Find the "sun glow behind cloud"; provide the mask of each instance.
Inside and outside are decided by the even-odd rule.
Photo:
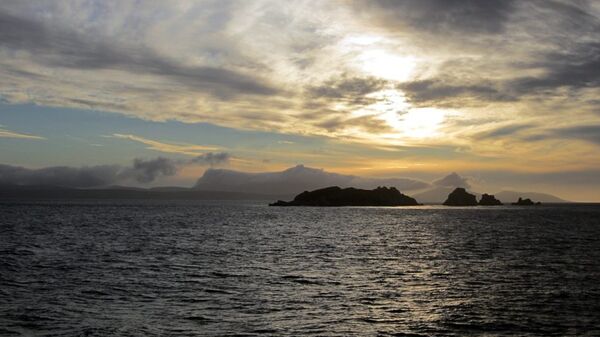
[[[393,131],[392,133],[386,132],[382,132],[376,137],[370,139],[375,143],[388,144],[391,140],[397,145],[410,145],[411,141],[416,141],[421,142],[431,138],[443,136],[440,130],[447,116],[457,114],[457,111],[434,108],[418,108],[411,105],[402,92],[391,87],[381,90],[366,96],[375,100],[376,102],[359,110],[353,111],[353,115],[358,117],[365,116],[373,116],[384,121]]]
[[[410,78],[416,64],[415,58],[411,56],[399,56],[382,49],[368,49],[363,51],[358,58],[361,70],[370,75],[393,81],[406,81]]]

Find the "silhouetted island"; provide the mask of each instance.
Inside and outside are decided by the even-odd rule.
[[[449,194],[447,200],[442,204],[448,206],[474,206],[478,205],[475,195],[469,193],[463,188],[457,188]]]
[[[495,196],[493,195],[485,194],[485,193],[481,196],[481,200],[479,201],[479,205],[486,206],[490,206],[503,205],[501,201],[495,198]]]
[[[529,198],[523,199],[520,196],[518,200],[518,201],[514,203],[512,203],[512,205],[525,206],[541,205],[541,202],[534,202],[530,199]]]
[[[274,203],[269,204],[269,206],[408,206],[419,205],[415,199],[403,194],[393,187],[379,187],[373,190],[368,190],[352,188],[342,188],[334,186],[312,191],[306,191],[296,196],[293,201],[287,202],[280,200]]]

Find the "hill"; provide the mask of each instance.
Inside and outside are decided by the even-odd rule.
[[[315,190],[310,192],[306,191],[296,196],[293,201],[287,202],[279,200],[269,206],[411,206],[418,205],[416,200],[399,192],[396,188],[379,187],[372,190],[368,190],[352,188],[347,188],[343,189],[336,186]]]

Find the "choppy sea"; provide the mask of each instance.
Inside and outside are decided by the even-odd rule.
[[[0,336],[583,336],[600,336],[600,205],[450,208],[441,206],[382,208],[274,208],[259,202],[69,201],[65,202],[0,202]]]

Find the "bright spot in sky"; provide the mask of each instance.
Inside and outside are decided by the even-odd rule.
[[[439,135],[438,131],[445,118],[451,111],[434,108],[413,108],[401,91],[397,90],[392,87],[375,92],[366,97],[377,99],[376,102],[362,109],[354,111],[353,115],[357,117],[371,115],[383,120],[395,131],[394,134],[381,134],[386,139],[402,139],[407,138],[420,139],[434,137]]]
[[[358,59],[361,69],[365,72],[373,76],[394,81],[405,81],[409,79],[415,66],[415,60],[413,57],[405,56],[399,56],[388,52],[382,49],[371,49],[362,52]]]
[[[408,110],[408,112],[400,116],[399,120],[400,130],[404,135],[413,138],[429,138],[437,135],[440,126],[444,120],[446,115],[446,111],[434,108],[416,108]]]
[[[379,42],[383,39],[381,36],[373,35],[368,35],[362,34],[360,35],[352,35],[348,36],[341,41],[342,47],[347,48],[351,48],[357,46],[365,46],[372,45]]]

